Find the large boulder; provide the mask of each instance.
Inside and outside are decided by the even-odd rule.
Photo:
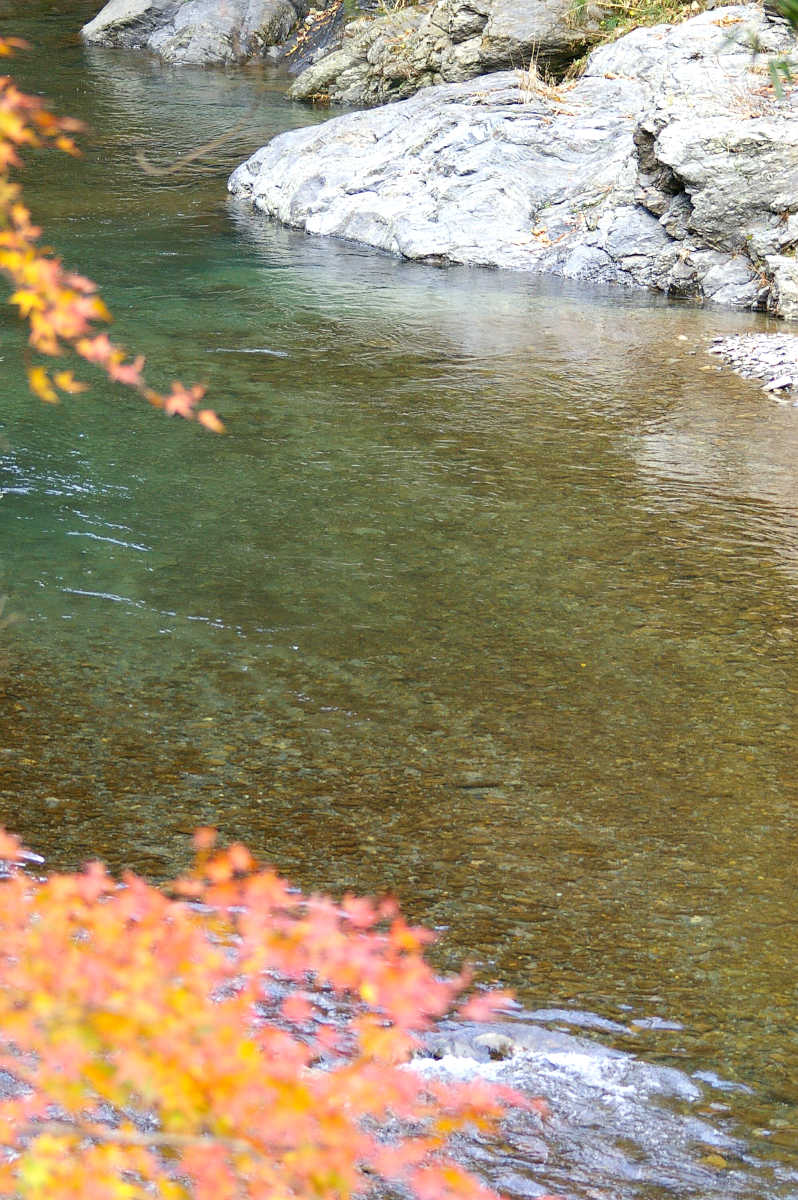
[[[170,23],[181,4],[181,0],[109,0],[99,13],[81,29],[81,35],[86,41],[103,45],[130,48],[142,48],[146,46],[149,38],[155,31]]]
[[[168,62],[198,64],[236,61],[262,54],[266,48],[283,42],[300,19],[308,13],[308,0],[110,0],[99,14],[81,29],[84,40],[102,45],[151,50]]]
[[[501,68],[534,66],[558,72],[599,38],[600,6],[584,5],[580,19],[575,18],[573,0],[438,0],[434,4],[398,9],[378,18],[362,18],[346,27],[340,48],[301,72],[290,91],[295,98],[323,97],[331,102],[377,104],[410,96],[423,87],[466,80]]]
[[[798,92],[778,101],[767,89],[767,67],[752,55],[752,44],[767,56],[791,46],[791,34],[767,21],[759,7],[741,6],[708,11],[682,24],[639,29],[593,52],[583,78],[556,91],[528,72],[500,72],[466,83],[432,88],[401,103],[333,118],[324,124],[281,135],[234,171],[229,188],[267,215],[309,232],[353,239],[409,258],[517,268],[588,280],[651,287],[673,295],[704,298],[740,307],[767,307],[786,316],[798,315],[794,259],[798,236]]]

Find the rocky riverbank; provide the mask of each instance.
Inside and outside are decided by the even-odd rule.
[[[476,73],[529,55],[536,45],[540,60],[561,65],[597,37],[600,9],[588,5],[576,23],[565,0],[440,0],[345,27],[343,47],[323,55],[293,83],[294,94],[374,101],[414,93],[408,99],[279,136],[236,169],[229,189],[268,216],[315,234],[345,238],[412,259],[544,272],[588,282],[650,288],[672,296],[798,317],[798,86],[774,94],[767,63],[793,51],[794,36],[756,5],[715,8],[678,24],[640,28],[592,51],[580,79],[555,86],[544,81],[534,68]],[[232,0],[221,9],[211,0],[112,0],[83,31],[86,39],[153,50],[172,61],[205,62],[252,54],[283,54],[289,36],[295,49],[322,9],[308,10],[309,0]]]
[[[798,336],[786,334],[750,334],[717,339],[709,349],[710,353],[717,355],[737,373],[747,379],[763,381],[763,390],[771,394],[780,401],[798,407]]]
[[[466,83],[426,89],[404,102],[346,115],[274,139],[234,172],[228,187],[266,215],[313,233],[352,239],[411,259],[530,270],[593,282],[652,288],[673,295],[798,317],[798,275],[794,253],[798,238],[798,89],[778,99],[769,91],[767,69],[752,53],[753,44],[766,56],[788,53],[793,38],[782,26],[771,24],[757,5],[710,10],[678,25],[642,28],[592,52],[583,76],[571,85],[547,86],[531,71],[498,72]]]
[[[110,0],[93,19],[82,28],[82,36],[89,43],[132,50],[148,50],[171,64],[203,65],[238,61],[258,57],[280,57],[280,48],[302,22],[310,17],[311,0],[212,0]],[[314,6],[314,13],[319,14],[327,7],[326,0],[319,0]]]
[[[582,4],[577,18],[575,0],[438,0],[434,3],[400,7],[377,18],[364,18],[350,23],[343,32],[340,47],[300,73],[290,92],[296,99],[322,96],[331,102],[373,105],[410,97],[424,87],[467,80],[499,69],[527,68],[532,61],[538,70],[560,73],[604,36],[600,19],[612,9],[599,3]]]
[[[85,41],[100,45],[151,51],[169,63],[208,64],[262,57],[284,61],[301,72],[292,93],[300,99],[320,94],[346,103],[373,104],[406,97],[428,85],[466,80],[490,71],[528,65],[533,55],[539,66],[561,71],[602,37],[601,18],[612,10],[612,4],[582,3],[577,20],[573,0],[435,0],[414,4],[379,4],[376,0],[274,0],[180,0],[110,0],[82,30]]]

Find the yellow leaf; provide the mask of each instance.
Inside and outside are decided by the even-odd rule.
[[[15,304],[18,308],[22,317],[27,318],[34,309],[41,311],[45,307],[42,299],[35,291],[27,289],[20,289],[13,293],[9,298],[9,303]]]
[[[225,427],[223,423],[212,410],[204,409],[197,412],[197,421],[206,428],[217,433],[225,433]]]
[[[57,148],[73,156],[79,156],[80,152],[73,139],[59,134],[55,139],[55,144]]]
[[[48,403],[58,403],[58,397],[44,368],[40,366],[36,366],[28,369],[28,378],[31,389],[44,401]]]
[[[109,322],[112,320],[112,316],[104,302],[99,296],[93,296],[91,302],[92,314],[94,319]]]
[[[377,1001],[378,995],[377,991],[373,984],[367,981],[362,984],[360,988],[360,994],[365,1003],[369,1004],[373,1004]]]
[[[77,380],[71,371],[61,371],[54,374],[53,381],[59,389],[71,394],[77,394],[87,390],[88,385]]]

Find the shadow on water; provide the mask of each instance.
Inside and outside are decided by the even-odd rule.
[[[468,269],[436,270],[269,226],[223,195],[226,158],[209,171],[156,179],[134,169],[135,149],[164,164],[252,109],[253,82],[248,72],[168,69],[147,58],[83,50],[70,41],[48,83],[59,105],[89,120],[93,131],[84,161],[33,164],[30,197],[64,255],[103,282],[123,342],[147,349],[152,378],[205,379],[232,432],[222,440],[164,420],[98,384],[88,397],[46,412],[26,396],[11,323],[4,321],[1,588],[21,620],[2,631],[4,736],[0,752],[0,817],[59,868],[96,855],[163,879],[183,864],[189,831],[212,821],[307,886],[397,892],[412,915],[442,929],[440,961],[453,966],[466,954],[532,1004],[596,1010],[632,1032],[605,1035],[648,1058],[717,1073],[754,1089],[730,1095],[730,1114],[766,1152],[787,1160],[795,1148],[796,769],[795,748],[798,412],[780,408],[704,354],[711,336],[768,326],[764,318],[668,305],[656,299]],[[284,100],[276,78],[257,83],[258,114],[229,148],[230,164],[274,130],[320,117]],[[62,14],[27,29],[46,43],[71,25]]]

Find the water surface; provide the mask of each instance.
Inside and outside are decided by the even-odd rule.
[[[189,831],[211,821],[308,887],[397,893],[412,916],[442,930],[441,962],[477,961],[484,977],[514,986],[525,1005],[589,1009],[636,1029],[615,1044],[751,1087],[728,1098],[731,1114],[764,1155],[790,1162],[798,1143],[796,746],[798,550],[798,410],[782,408],[705,355],[711,336],[768,327],[766,318],[668,304],[643,293],[594,291],[498,272],[430,268],[273,227],[224,195],[226,172],[274,132],[325,116],[283,100],[283,80],[254,70],[169,69],[146,57],[82,49],[72,35],[92,6],[4,5],[37,48],[20,67],[22,79],[91,124],[83,161],[39,159],[27,171],[31,203],[64,256],[103,284],[121,342],[146,352],[153,381],[202,379],[231,430],[223,439],[162,417],[98,381],[90,393],[52,411],[26,394],[14,318],[3,318],[0,588],[18,621],[1,631],[3,730],[0,758],[0,817],[55,867],[74,867],[93,855],[164,879],[185,864]],[[164,177],[141,172],[136,151],[161,167],[243,120],[230,142],[209,159]]]

